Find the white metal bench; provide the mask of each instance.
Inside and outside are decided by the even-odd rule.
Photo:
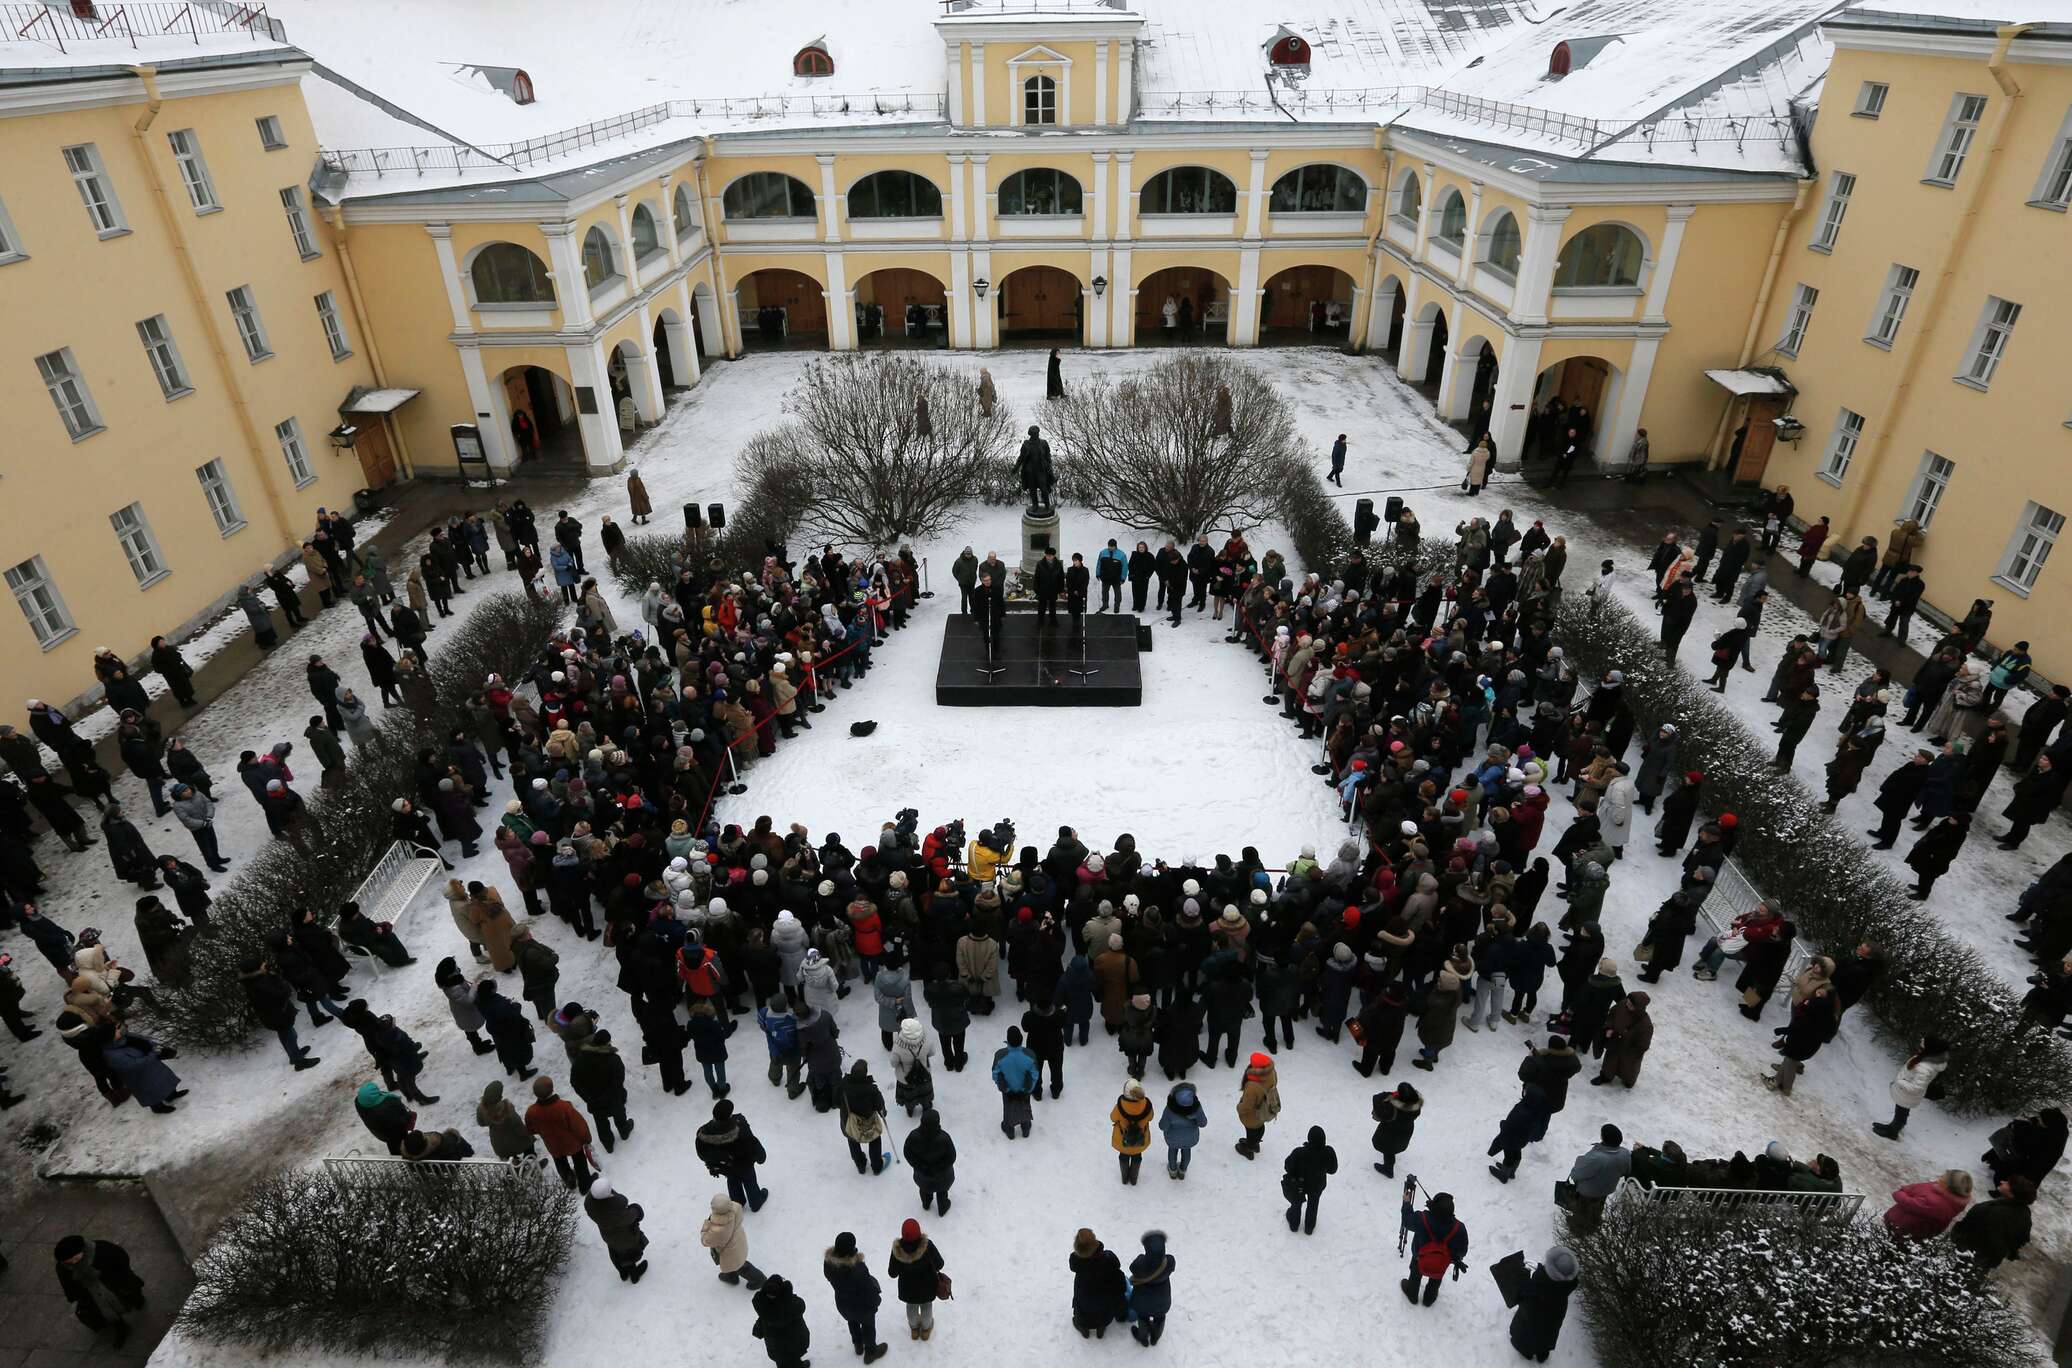
[[[352,897],[369,920],[397,925],[430,880],[446,868],[440,851],[400,840],[392,843],[356,889]],[[379,974],[389,968],[380,958],[362,947],[345,944],[343,948],[351,958]]]

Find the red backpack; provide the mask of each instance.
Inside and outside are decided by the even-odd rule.
[[[1413,1269],[1419,1276],[1441,1279],[1454,1260],[1450,1247],[1451,1240],[1461,1227],[1457,1220],[1443,1239],[1434,1235],[1429,1220],[1429,1214],[1419,1216],[1426,1242],[1414,1253]]]

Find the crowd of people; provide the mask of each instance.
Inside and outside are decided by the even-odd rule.
[[[765,1152],[727,1079],[739,1027],[752,1021],[783,1104],[833,1116],[860,1176],[887,1171],[890,1107],[920,1118],[900,1147],[925,1212],[948,1216],[959,1151],[932,1102],[967,1065],[973,1024],[1004,1015],[986,1070],[1006,1142],[1029,1138],[1074,1049],[1122,1056],[1108,1139],[1125,1186],[1162,1141],[1169,1181],[1184,1181],[1211,1118],[1205,1080],[1227,1067],[1240,1157],[1257,1160],[1282,1110],[1275,1057],[1306,1031],[1358,1047],[1347,1065],[1363,1079],[1394,1074],[1399,1052],[1436,1087],[1461,1028],[1522,1043],[1518,1098],[1489,1145],[1491,1175],[1507,1183],[1591,1061],[1595,1088],[1637,1088],[1654,1036],[1653,995],[1624,981],[1599,915],[1642,813],[1681,884],[1650,920],[1639,953],[1645,983],[1678,966],[1740,831],[1731,813],[1708,813],[1702,774],[1679,764],[1677,724],[1641,731],[1616,669],[1584,681],[1555,637],[1568,549],[1540,523],[1464,519],[1450,551],[1421,546],[1415,513],[1404,509],[1385,553],[1295,581],[1277,552],[1255,559],[1245,539],[1098,556],[1103,587],[1160,585],[1162,610],[1209,609],[1269,667],[1284,715],[1309,739],[1348,825],[1328,858],[1308,846],[1279,868],[1250,846],[1203,861],[1156,859],[1125,833],[1094,847],[1067,825],[1041,848],[1001,818],[975,832],[904,809],[858,842],[761,817],[745,827],[712,818],[719,785],[800,731],[869,669],[872,650],[908,621],[917,581],[910,552],[850,561],[832,547],[794,564],[776,547],[748,572],[722,570],[687,532],[674,581],[641,596],[639,629],[622,628],[583,570],[580,525],[557,519],[551,556],[576,618],[517,679],[488,675],[392,809],[396,838],[469,857],[488,836],[506,877],[450,881],[445,901],[475,965],[444,959],[429,984],[476,1055],[496,1057],[474,1123],[496,1159],[551,1164],[588,1212],[623,1280],[646,1272],[644,1209],[593,1169],[594,1148],[631,1141],[626,1041],[672,1096],[689,1093],[688,1049],[714,1098],[694,1148],[720,1183],[699,1236],[723,1283],[747,1286],[771,1361],[801,1365],[810,1345],[801,1291],[748,1260]],[[299,908],[239,965],[251,1008],[298,1070],[315,1065],[296,1028],[344,1021],[369,1056],[353,1107],[388,1153],[421,1164],[476,1154],[462,1127],[422,1123],[427,1051],[394,1020],[350,993],[351,953],[416,964],[398,932],[346,904],[335,921]],[[166,1048],[126,1027],[126,1004],[149,989],[89,929],[73,936],[36,909],[24,826],[8,830],[7,913],[68,986],[60,1030],[105,1098],[168,1110],[181,1093]],[[487,568],[492,543],[535,593],[538,535],[521,503],[438,529],[396,604],[387,570],[333,526],[311,540],[326,606],[343,590],[366,619],[369,676],[387,637],[404,643],[395,674],[423,660],[412,585],[438,605]],[[951,1290],[945,1252],[909,1219],[880,1266],[847,1231],[826,1250],[823,1272],[858,1355],[875,1360],[881,1267],[922,1341]],[[1157,1344],[1175,1293],[1167,1235],[1149,1231],[1129,1263],[1084,1229],[1070,1252],[1073,1324],[1089,1337],[1125,1321],[1140,1344]],[[119,873],[173,890],[180,914],[142,898],[136,934],[158,982],[174,979],[184,958],[212,952],[204,874],[150,850],[111,802],[102,824]],[[1774,1085],[1783,1093],[1883,968],[1869,945],[1811,960],[1793,979]],[[1674,1145],[1632,1147],[1611,1124],[1572,1165],[1563,1203],[1571,1236],[1587,1237],[1622,1180],[1707,1186]],[[1414,1178],[1403,1191],[1404,1297],[1426,1307],[1467,1267],[1468,1232],[1450,1192],[1419,1196]],[[1764,903],[1706,942],[1693,969],[1701,981],[1738,962],[1744,1014],[1758,1019],[1791,964],[1789,918]],[[1547,1358],[1578,1276],[1575,1252],[1557,1244],[1519,1293],[1511,1334],[1522,1355]],[[1313,1233],[1339,1156],[1320,1126],[1284,1153],[1280,1188],[1290,1232]],[[143,779],[160,755],[210,870],[207,772],[124,711]],[[237,765],[275,835],[310,840],[284,742]],[[1424,1095],[1401,1079],[1372,1096],[1374,1168],[1388,1178],[1413,1146]],[[352,698],[328,663],[311,659],[311,750],[332,770]],[[1776,1145],[1725,1169],[1811,1192],[1838,1190],[1832,1162],[1793,1166]],[[564,954],[609,954],[620,1001],[582,1003],[558,990]],[[2057,1157],[2028,1135],[2011,1138],[2002,1202],[2025,1208]],[[1976,1218],[1947,1176],[1919,1214],[1887,1222],[1913,1237]],[[1895,1134],[1950,1047],[1928,1041],[1894,1082]],[[38,705],[30,727],[79,779],[69,723]],[[878,1040],[844,1038],[835,1005],[855,992],[871,1003]],[[0,755],[33,790],[54,780],[0,728]],[[1996,1209],[1976,1247],[2018,1252],[2010,1213]],[[2072,872],[2024,906],[2054,930]],[[991,578],[982,561],[955,574],[967,594]],[[1857,725],[1883,712],[1884,696],[1859,692]],[[1557,796],[1572,809],[1558,839],[1544,840]],[[494,784],[514,793],[484,831]],[[2041,992],[2061,1002],[2072,959]],[[559,1044],[540,1058],[536,1022]]]

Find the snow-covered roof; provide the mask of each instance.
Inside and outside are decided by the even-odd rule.
[[[99,7],[91,17],[75,14],[68,0],[43,0],[39,3],[0,3],[0,83],[99,78],[142,65],[173,69],[247,59],[277,59],[298,56],[276,22],[270,22],[259,6],[227,3],[223,0],[196,0],[191,4],[152,0]]]
[[[1859,0],[1851,12],[1865,17],[1900,16],[1921,19],[1943,19],[1998,25],[2029,23],[2072,25],[2072,4],[2065,0]]]

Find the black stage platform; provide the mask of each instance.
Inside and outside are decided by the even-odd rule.
[[[1039,633],[1035,609],[1017,606],[1008,611],[993,660],[988,662],[976,619],[959,613],[947,619],[936,685],[936,702],[943,706],[1011,706],[1106,707],[1139,706],[1142,700],[1139,621],[1133,614],[1088,614],[1082,619],[1084,640],[1074,636],[1069,615],[1060,609],[1057,622]],[[1083,677],[1073,671],[1093,672]]]

